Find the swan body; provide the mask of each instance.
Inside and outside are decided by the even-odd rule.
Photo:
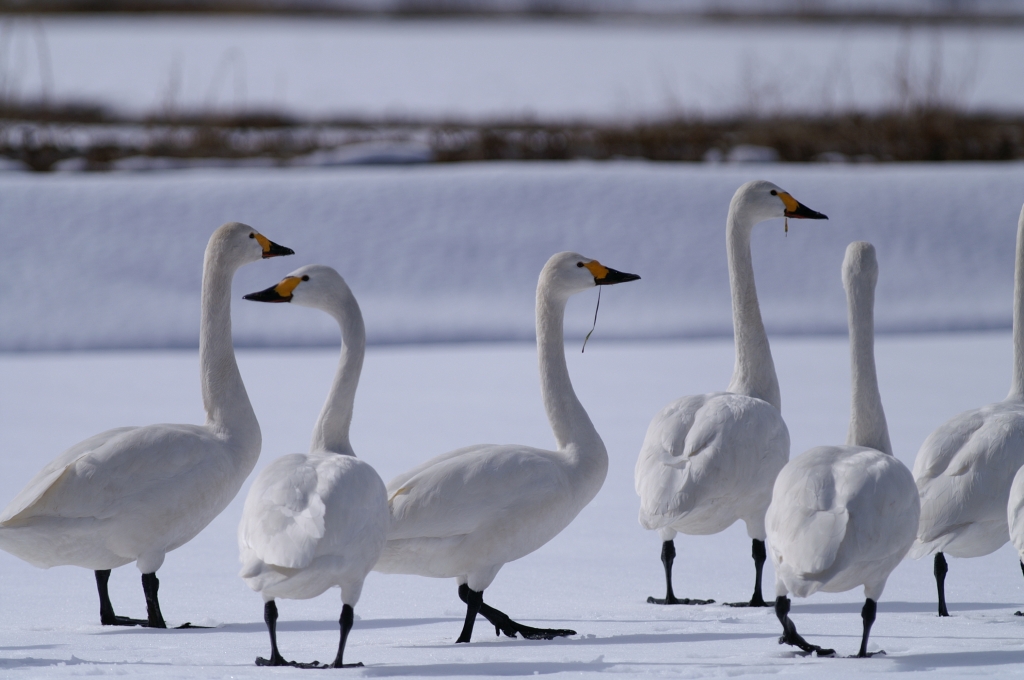
[[[957,415],[934,431],[924,442],[915,461],[914,472],[922,503],[921,526],[911,556],[917,558],[937,552],[967,558],[989,555],[1009,540],[1007,505],[1014,476],[1024,463],[1024,401],[1015,395],[1005,400]]]
[[[875,618],[876,604],[891,573],[907,553],[914,540],[921,510],[912,474],[893,454],[878,388],[873,349],[873,299],[878,270],[874,247],[858,241],[849,245],[843,267],[843,281],[848,294],[853,394],[851,422],[846,445],[815,447],[787,463],[776,480],[767,517],[768,546],[776,574],[776,611],[785,632],[780,641],[823,655],[835,653],[810,644],[798,635],[789,616],[788,593],[804,598],[818,591],[841,592],[863,585],[866,601],[862,614],[864,627],[859,657],[870,656],[866,650],[869,632]]]
[[[1021,472],[1024,468],[1023,466],[1015,475],[1010,489],[1007,512],[1008,516],[1008,527],[1011,540],[1018,553],[1024,571],[1024,476]],[[1024,612],[1017,614],[1024,616]]]
[[[233,275],[240,266],[267,257],[290,254],[292,250],[276,245],[245,224],[227,223],[213,233],[206,251],[203,282],[200,357],[204,404],[208,415],[206,425],[168,424],[117,428],[92,436],[64,452],[37,474],[0,514],[0,547],[39,567],[74,565],[96,570],[101,602],[101,621],[105,624],[142,624],[165,627],[157,597],[156,573],[168,552],[191,540],[231,502],[257,461],[261,446],[261,432],[239,374],[231,342],[230,288]],[[146,622],[115,616],[105,588],[110,569],[135,561],[142,574],[149,616]]]
[[[750,248],[752,226],[765,220],[782,217],[826,219],[824,215],[806,208],[777,186],[761,180],[741,185],[732,199],[727,220],[727,244],[737,356],[733,377],[726,391],[681,398],[667,405],[650,423],[635,468],[635,489],[640,498],[639,522],[646,529],[659,531],[663,542],[662,559],[665,568],[667,593],[665,599],[648,598],[648,602],[660,604],[700,604],[714,601],[675,598],[671,574],[675,553],[673,540],[677,532],[696,535],[714,534],[743,519],[752,542],[756,573],[754,594],[749,606],[765,606],[760,585],[765,553],[765,513],[772,497],[772,483],[789,458],[790,438],[782,415],[778,382],[756,295]]]
[[[575,634],[567,630],[534,629],[518,624],[483,602],[482,594],[504,564],[533,552],[562,531],[600,490],[608,470],[608,457],[604,444],[572,389],[565,361],[563,341],[563,314],[569,296],[596,286],[634,280],[640,277],[618,272],[573,252],[552,255],[541,273],[537,290],[537,339],[543,399],[558,447],[553,451],[518,445],[475,445],[440,455],[393,479],[387,486],[392,520],[386,546],[375,571],[456,578],[461,598],[467,603],[467,618],[459,642],[469,642],[476,614],[481,613],[506,635],[542,638]]]
[[[335,270],[318,264],[298,269],[275,286],[245,298],[268,302],[290,302],[327,311],[338,320],[343,337],[342,353],[334,384],[315,427],[309,454],[289,454],[274,461],[258,475],[247,496],[238,533],[242,579],[263,597],[272,646],[270,659],[256,659],[259,665],[300,665],[285,661],[276,647],[276,598],[301,599],[314,598],[334,586],[341,588],[342,609],[340,647],[333,667],[343,667],[344,648],[365,578],[379,558],[386,539],[390,518],[385,485],[373,467],[354,456],[349,439],[354,398],[365,351],[365,330],[359,307],[347,284]]]
[[[944,553],[959,557],[978,557],[994,552],[1010,539],[1007,510],[1014,476],[1024,464],[1024,311],[1024,208],[1018,222],[1016,253],[1013,326],[1014,364],[1011,389],[1006,399],[956,416],[929,435],[919,450],[914,466],[914,474],[921,501],[921,518],[916,541],[909,554],[915,559],[934,553],[939,616],[949,616],[945,601],[944,582],[948,569]]]

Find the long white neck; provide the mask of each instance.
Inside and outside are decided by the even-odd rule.
[[[236,362],[232,339],[230,308],[231,285],[233,277],[240,265],[231,261],[217,243],[211,243],[205,255],[201,302],[200,354],[200,375],[204,406],[207,413],[207,424],[250,455],[254,449],[257,456],[261,445],[260,427],[252,408]]]
[[[1011,388],[1008,398],[1024,399],[1024,208],[1022,208],[1018,225],[1016,250],[1013,323],[1013,374]]]
[[[781,411],[781,399],[779,386],[768,340],[761,316],[754,279],[750,243],[752,224],[741,215],[735,204],[730,206],[727,222],[727,249],[731,291],[736,358],[733,375],[727,391],[761,399],[771,404]]]
[[[852,409],[847,444],[872,448],[891,455],[892,449],[878,385],[874,353],[874,326],[873,322],[874,282],[863,278],[856,278],[851,284],[847,293],[851,355]]]
[[[333,383],[313,432],[310,448],[310,452],[325,451],[354,456],[349,437],[355,397],[365,354],[365,328],[359,305],[347,286],[343,286],[330,308],[324,308],[339,323],[342,339],[340,359]]]
[[[608,463],[607,451],[604,444],[574,392],[569,376],[565,357],[563,327],[564,312],[567,298],[552,294],[542,280],[537,291],[536,323],[541,389],[546,412],[556,440],[559,451],[568,454],[583,475],[594,479],[599,490],[607,471]]]

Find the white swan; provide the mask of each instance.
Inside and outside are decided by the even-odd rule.
[[[558,447],[555,452],[518,445],[475,445],[440,455],[393,479],[387,486],[393,519],[383,555],[374,569],[381,572],[457,578],[459,596],[467,605],[465,624],[457,642],[469,642],[478,612],[508,636],[541,639],[576,634],[570,630],[530,628],[516,622],[483,602],[483,593],[503,565],[535,551],[561,532],[600,490],[607,472],[608,458],[604,444],[572,388],[564,355],[563,316],[569,296],[597,286],[637,280],[637,275],[621,273],[575,253],[565,252],[551,256],[540,274],[536,297],[536,321],[540,376],[544,404]]]
[[[167,553],[192,539],[229,504],[255,465],[261,448],[261,433],[236,364],[231,335],[230,302],[232,276],[240,266],[263,258],[292,254],[293,250],[276,245],[245,224],[228,223],[215,230],[206,249],[202,288],[200,352],[202,394],[207,416],[206,425],[168,424],[119,428],[103,432],[74,445],[42,469],[0,514],[0,548],[42,568],[72,564],[96,571],[101,624],[166,627],[159,605],[157,572]],[[110,569],[135,561],[141,573],[149,618],[142,620],[116,616],[107,591]]]
[[[866,599],[862,612],[863,630],[858,658],[873,655],[867,652],[868,636],[876,615],[876,604],[890,574],[907,553],[914,540],[920,513],[917,491],[910,471],[893,455],[878,387],[874,357],[873,304],[878,268],[873,245],[855,241],[847,249],[843,267],[843,282],[847,292],[851,353],[852,411],[846,446],[814,447],[788,463],[778,475],[766,519],[769,549],[776,574],[776,613],[785,631],[779,642],[798,646],[805,651],[830,656],[834,651],[809,644],[799,635],[788,615],[790,604],[788,592],[803,598],[818,591],[841,592],[863,585]]]
[[[300,268],[274,286],[244,298],[264,302],[291,302],[325,311],[338,321],[342,335],[341,356],[333,384],[313,431],[309,454],[292,454],[277,459],[259,474],[248,493],[238,533],[242,577],[252,589],[262,594],[265,603],[264,616],[271,642],[270,659],[256,658],[257,665],[291,665],[319,667],[319,663],[301,664],[285,661],[278,650],[276,636],[277,609],[274,598],[309,599],[336,585],[341,589],[340,643],[332,668],[363,666],[343,663],[344,647],[354,619],[354,607],[360,596],[364,580],[384,548],[389,520],[387,493],[383,482],[371,466],[355,457],[349,439],[354,400],[364,356],[365,330],[360,309],[347,284],[334,269],[317,264]]]
[[[676,554],[673,540],[677,532],[699,535],[719,533],[741,518],[752,541],[752,554],[755,564],[755,587],[750,603],[734,603],[734,606],[767,606],[761,594],[762,568],[766,559],[764,518],[776,476],[789,459],[789,433],[782,418],[779,388],[767,335],[761,317],[754,280],[750,246],[751,230],[758,222],[783,217],[827,219],[825,215],[806,208],[773,183],[752,180],[739,188],[731,199],[726,228],[736,354],[734,372],[727,391],[684,397],[669,404],[651,421],[635,467],[635,489],[640,498],[639,523],[648,530],[659,530],[662,542],[661,558],[665,569],[666,598],[647,598],[653,604],[707,604],[715,601],[675,597],[672,582],[672,566]]]
[[[944,553],[959,557],[978,557],[994,552],[1009,540],[1007,509],[1012,481],[1024,462],[1024,313],[1024,209],[1018,223],[1016,254],[1013,325],[1014,363],[1011,388],[1006,400],[959,414],[935,430],[923,443],[915,461],[914,473],[921,500],[921,519],[916,542],[909,553],[914,559],[933,553],[939,616],[949,616],[945,600],[944,581],[948,568]]]

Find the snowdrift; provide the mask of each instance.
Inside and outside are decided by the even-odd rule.
[[[320,315],[285,313],[240,300],[242,294],[264,288],[300,265],[316,262],[334,266],[346,277],[363,306],[370,343],[404,343],[532,339],[535,277],[550,254],[568,248],[643,277],[640,282],[604,291],[595,337],[633,339],[729,335],[731,322],[723,227],[729,199],[741,182],[768,178],[831,219],[824,222],[790,220],[788,236],[780,219],[754,229],[754,261],[764,318],[770,333],[845,334],[845,304],[839,271],[847,242],[866,239],[876,245],[881,269],[876,315],[879,332],[986,329],[1010,327],[1016,223],[1024,196],[1024,164],[871,165],[845,166],[648,164],[627,163],[505,164],[293,170],[202,170],[170,173],[83,175],[0,175],[0,267],[6,286],[0,301],[0,351],[191,347],[197,345],[202,255],[209,235],[222,221],[245,221],[297,254],[248,266],[236,277],[234,316],[236,343],[247,346],[335,344],[338,328]],[[574,299],[566,326],[570,336],[587,332],[597,292]]]

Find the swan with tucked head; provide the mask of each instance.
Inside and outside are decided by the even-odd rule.
[[[846,445],[814,447],[788,463],[778,475],[767,515],[768,546],[776,574],[776,612],[785,632],[778,642],[794,645],[809,653],[832,655],[835,651],[810,644],[800,636],[788,615],[790,607],[789,593],[804,598],[818,591],[841,592],[863,585],[866,600],[862,611],[863,631],[858,657],[867,657],[868,636],[876,615],[876,605],[889,575],[903,559],[914,541],[921,509],[912,473],[893,455],[877,381],[874,356],[873,306],[878,267],[873,245],[857,241],[848,247],[843,266],[843,281],[847,294],[851,348],[852,410]]]
[[[138,625],[166,628],[159,604],[157,572],[167,553],[191,540],[230,503],[255,465],[261,448],[261,432],[236,364],[231,335],[230,300],[232,278],[239,267],[261,259],[294,253],[291,249],[277,245],[252,228],[240,223],[228,223],[215,230],[206,248],[201,298],[200,373],[206,425],[170,424],[118,428],[95,435],[71,447],[42,469],[0,514],[0,548],[42,568],[73,564],[94,570],[100,599],[100,617],[102,625]],[[145,620],[116,616],[106,588],[111,569],[134,561],[141,573],[148,616]]]
[[[271,642],[271,657],[257,659],[257,665],[319,666],[318,662],[300,664],[284,660],[278,649],[276,634],[277,609],[275,598],[310,599],[335,586],[341,589],[340,643],[332,668],[351,667],[363,664],[344,664],[343,654],[365,578],[380,556],[387,534],[389,514],[385,485],[372,467],[354,456],[349,437],[355,394],[364,357],[365,329],[359,306],[345,280],[333,269],[319,264],[300,268],[266,290],[248,295],[244,299],[271,303],[286,302],[322,310],[339,322],[342,338],[341,358],[328,396],[314,429],[309,454],[291,454],[275,460],[258,475],[248,494],[238,532],[242,579],[264,598],[264,616]]]
[[[768,606],[761,594],[762,569],[766,560],[764,519],[776,477],[789,458],[789,433],[782,418],[779,386],[766,332],[761,317],[754,280],[750,244],[752,228],[758,223],[775,218],[827,219],[825,215],[809,209],[777,186],[767,181],[749,181],[734,193],[728,212],[726,232],[736,354],[734,372],[726,391],[685,397],[670,403],[651,421],[635,467],[635,487],[640,499],[639,521],[646,529],[659,531],[662,541],[661,558],[665,572],[666,598],[648,597],[649,604],[706,604],[714,601],[676,597],[672,585],[672,568],[675,556],[674,538],[678,532],[703,536],[720,532],[739,520],[745,521],[755,564],[755,584],[752,599],[732,606]]]
[[[392,522],[385,548],[375,571],[457,579],[459,597],[467,604],[466,621],[457,642],[469,642],[478,612],[508,637],[543,639],[576,634],[573,630],[532,628],[519,623],[482,601],[484,592],[504,564],[529,554],[557,536],[597,494],[607,474],[608,456],[602,440],[572,388],[566,364],[563,341],[564,310],[569,297],[594,287],[636,280],[639,276],[618,272],[580,254],[565,252],[552,256],[541,271],[536,294],[536,328],[542,396],[558,449],[553,451],[518,445],[475,445],[442,454],[393,479],[388,485]]]
[[[945,599],[944,582],[948,567],[944,554],[967,558],[983,556],[993,552],[1009,541],[1008,508],[1014,476],[1024,464],[1024,209],[1021,210],[1017,233],[1013,323],[1013,371],[1011,389],[1006,399],[957,415],[930,434],[921,447],[915,460],[914,473],[921,500],[921,519],[916,542],[911,550],[911,557],[918,558],[935,552],[934,571],[938,596],[938,616],[949,616]]]

